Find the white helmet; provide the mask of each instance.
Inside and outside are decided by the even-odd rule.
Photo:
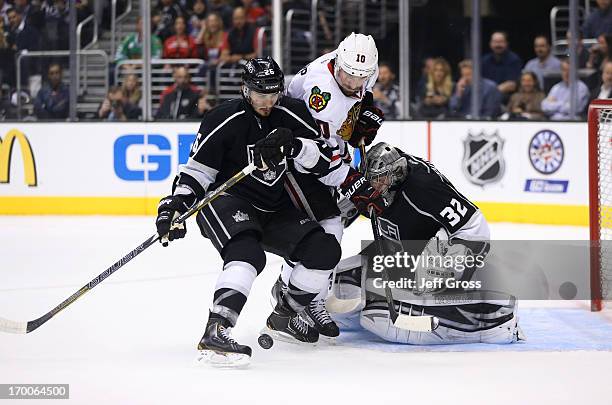
[[[378,51],[374,40],[371,35],[357,34],[353,32],[339,44],[336,52],[337,54],[335,68],[340,68],[345,72],[351,75],[359,77],[368,77],[375,72],[378,64]]]

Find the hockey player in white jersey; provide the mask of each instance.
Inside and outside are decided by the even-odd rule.
[[[522,334],[517,324],[517,299],[509,294],[490,290],[491,283],[487,282],[487,259],[490,235],[487,222],[477,206],[455,189],[451,182],[430,163],[417,157],[407,154],[392,146],[381,142],[372,147],[367,153],[367,177],[373,186],[386,197],[391,204],[377,219],[384,254],[392,256],[397,252],[406,252],[413,257],[432,258],[414,265],[411,269],[392,267],[386,271],[391,281],[413,279],[414,284],[392,289],[392,298],[396,311],[408,315],[429,315],[439,318],[439,327],[432,332],[419,332],[397,328],[391,320],[387,294],[381,286],[380,274],[373,267],[363,271],[361,255],[342,260],[336,270],[338,275],[334,286],[335,296],[343,300],[361,300],[361,309],[343,316],[333,315],[341,324],[354,326],[357,321],[367,330],[391,342],[413,344],[485,343],[511,343],[521,339]],[[448,288],[448,280],[477,286],[480,280],[482,288]],[[450,266],[443,265],[436,257],[456,263]],[[504,289],[502,285],[496,286],[495,290]]]
[[[362,141],[367,145],[372,142],[384,119],[383,113],[373,105],[372,89],[378,77],[378,52],[373,37],[362,34],[351,33],[341,42],[336,50],[320,57],[302,69],[293,79],[288,87],[288,95],[304,101],[320,129],[321,135],[333,151],[331,170],[320,182],[313,176],[290,172],[285,182],[286,188],[295,206],[306,212],[312,219],[317,220],[327,233],[334,235],[340,243],[343,231],[337,199],[343,195],[348,199],[345,193],[347,184],[355,184],[355,177],[361,175],[348,165],[351,159],[348,145],[357,148]],[[315,326],[323,338],[335,338],[339,333],[339,329],[329,316],[325,308],[326,291],[322,291],[306,310],[303,315],[310,324]],[[279,293],[286,291],[292,268],[292,263],[288,261],[283,266],[282,274],[273,289],[273,296],[277,299]],[[332,189],[321,183],[338,186],[342,194],[338,194]],[[387,203],[383,201],[375,206],[376,211],[383,210]]]

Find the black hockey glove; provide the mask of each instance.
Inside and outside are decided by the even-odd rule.
[[[372,143],[376,135],[384,120],[384,113],[378,108],[374,106],[361,104],[362,105],[359,117],[356,123],[352,134],[349,140],[349,144],[355,148],[359,147],[361,139],[363,139],[366,146]]]
[[[192,194],[187,195],[173,195],[162,198],[159,203],[158,208],[158,214],[156,222],[157,232],[160,237],[160,241],[164,247],[168,246],[168,242],[176,239],[183,238],[186,233],[186,226],[184,222],[172,225],[172,221],[179,216],[184,213],[196,202],[196,197]]]
[[[277,128],[272,131],[264,138],[255,143],[253,152],[255,165],[260,169],[270,168],[274,168],[282,162],[285,157],[293,157],[297,146],[300,141],[295,139],[291,130],[284,128]]]
[[[347,177],[340,187],[342,194],[350,200],[361,214],[369,217],[370,209],[374,209],[374,212],[379,216],[388,207],[388,203],[379,192],[375,190],[363,175],[352,168],[349,168],[349,173]]]

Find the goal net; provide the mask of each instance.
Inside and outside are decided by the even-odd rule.
[[[589,169],[590,199],[589,203],[590,219],[591,261],[591,306],[594,311],[602,310],[602,302],[612,300],[612,242],[604,242],[612,240],[612,100],[594,100],[589,108],[588,120],[589,130]]]

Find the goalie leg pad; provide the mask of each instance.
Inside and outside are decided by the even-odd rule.
[[[399,329],[394,326],[390,319],[388,308],[385,301],[370,301],[362,311],[360,317],[360,323],[363,328],[388,341],[396,343],[420,345],[481,343],[506,344],[525,339],[518,325],[516,300],[511,300],[512,304],[504,306],[482,302],[473,304],[452,306],[452,310],[462,314],[463,318],[472,321],[468,324],[463,324],[456,321],[449,310],[449,315],[446,319],[442,314],[448,307],[426,307],[414,306],[411,316],[425,314],[437,316],[440,320],[440,326],[433,332],[418,332]],[[409,309],[411,304],[402,303],[402,313]],[[473,312],[481,304],[484,311],[480,313]],[[483,318],[488,322],[482,322]]]

